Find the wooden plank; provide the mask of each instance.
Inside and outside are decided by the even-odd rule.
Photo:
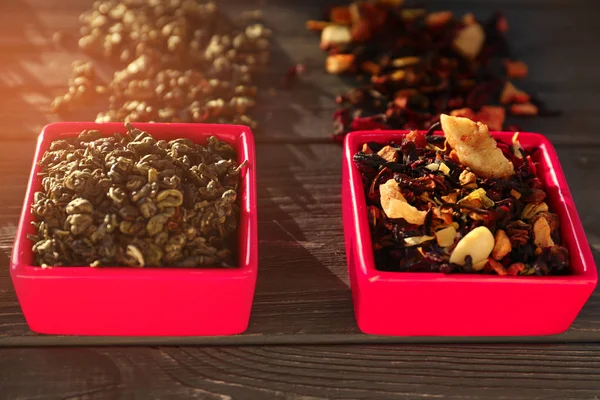
[[[260,126],[255,130],[257,141],[269,141],[286,138],[292,141],[304,140],[308,142],[330,140],[333,128],[331,116],[335,108],[334,99],[337,92],[335,88],[344,86],[331,84],[318,85],[309,78],[303,79],[290,91],[280,89],[263,91],[259,96],[258,104],[253,113]],[[510,118],[510,122],[518,124],[522,131],[538,132],[544,134],[558,146],[600,146],[600,138],[596,133],[596,127],[600,125],[600,113],[595,112],[595,94],[586,90],[576,91],[577,99],[572,101],[571,95],[561,92],[556,92],[550,88],[541,92],[555,104],[564,104],[562,116],[554,118]],[[41,90],[29,87],[20,91],[8,90],[0,93],[0,99],[6,104],[0,111],[0,120],[3,126],[0,136],[1,140],[30,140],[38,135],[44,125],[61,119],[50,112],[49,104],[54,97],[64,92],[64,88],[45,88]],[[97,103],[93,106],[89,105],[81,107],[67,117],[66,120],[94,120],[97,112],[104,104]],[[321,74],[322,82],[333,83],[339,78]],[[282,81],[277,75],[276,82]]]
[[[34,335],[28,329],[15,297],[8,274],[7,257],[0,261],[0,345],[37,345],[144,344],[213,344],[381,342],[432,342],[440,338],[384,338],[360,334],[355,324],[347,275],[340,204],[340,184],[341,150],[338,145],[296,144],[258,144],[260,270],[250,327],[244,335],[230,338],[85,338]],[[598,261],[600,257],[600,216],[595,199],[600,198],[600,187],[590,185],[600,173],[599,149],[559,148],[559,154],[585,228]],[[0,249],[9,254],[20,210],[34,147],[34,142],[5,142],[0,148],[0,185],[7,190],[0,191],[0,203],[5,206],[0,215]],[[568,333],[548,338],[490,338],[478,339],[462,338],[442,339],[446,341],[593,341],[600,341],[600,291],[596,291]]]
[[[151,398],[254,399],[382,399],[459,398],[467,400],[498,398],[524,399],[597,399],[600,392],[600,348],[596,345],[553,345],[549,346],[466,346],[456,347],[434,346],[287,346],[219,347],[101,348],[61,349],[57,348],[19,349],[4,349],[0,354],[0,392],[6,398],[82,398],[105,399],[126,398],[147,399]]]
[[[491,2],[466,1],[453,4],[452,9],[459,14],[470,10],[480,17],[484,17],[498,8],[504,9],[511,24],[510,37],[516,56],[526,61],[530,68],[530,76],[522,85],[524,89],[540,95],[553,107],[564,111],[564,117],[553,119],[527,119],[520,122],[521,129],[544,133],[558,143],[568,143],[573,140],[580,143],[595,143],[599,141],[595,132],[598,121],[596,93],[600,83],[600,75],[596,73],[593,48],[600,27],[595,21],[595,13],[589,11],[597,7],[597,3],[583,1],[544,3],[544,7],[538,7],[539,2]],[[274,31],[273,62],[269,70],[260,80],[262,89],[256,114],[261,123],[260,135],[314,138],[327,138],[332,129],[330,120],[335,96],[348,88],[347,82],[339,77],[325,74],[322,69],[325,55],[318,48],[318,36],[303,29],[305,18],[318,18],[324,5],[316,1],[291,7],[284,1],[269,1],[264,4],[266,22]],[[50,6],[43,2],[31,1],[9,5],[9,12],[0,14],[0,47],[7,56],[0,63],[0,98],[5,106],[0,112],[0,120],[5,128],[0,136],[6,138],[30,138],[36,135],[42,126],[58,119],[49,113],[49,105],[54,96],[65,90],[71,61],[82,57],[79,53],[53,47],[48,41],[54,29],[76,30],[78,14],[86,7],[86,3],[79,0],[69,0],[70,6]],[[306,64],[308,72],[291,91],[281,90],[281,81],[288,67],[300,62]],[[233,13],[243,8],[252,8],[260,3],[227,2],[223,6]],[[86,109],[68,119],[93,120],[95,111]],[[433,2],[433,8],[440,8],[448,5],[441,2]],[[552,45],[548,45],[547,37],[553,37]],[[107,68],[102,75],[111,76]]]
[[[600,28],[595,22],[595,14],[584,8],[578,8],[574,3],[572,7],[532,9],[511,9],[505,10],[510,25],[509,42],[516,58],[521,58],[529,64],[531,73],[528,80],[561,83],[584,83],[598,86],[598,78],[593,66],[593,55],[589,51]],[[68,68],[61,59],[68,56],[74,59],[81,56],[77,51],[73,52],[52,45],[51,36],[54,31],[60,29],[77,37],[78,24],[77,19],[79,12],[59,10],[53,13],[42,13],[23,8],[14,14],[6,13],[0,16],[0,47],[11,48],[7,60],[31,59],[26,62],[31,65],[37,61],[44,73],[38,76],[43,77],[48,85],[56,81],[65,82],[65,77],[53,77],[52,72],[66,72],[58,70],[53,71],[47,59],[52,59],[59,67]],[[274,53],[273,66],[280,67],[301,62],[312,68],[323,68],[325,55],[318,47],[319,35],[305,30],[305,20],[319,17],[324,6],[306,5],[292,7],[275,3],[264,6],[265,22],[274,32],[272,49]],[[479,4],[473,7],[457,5],[451,8],[458,15],[471,11],[478,17],[485,18],[497,9],[489,4]],[[43,22],[31,21],[23,25],[22,20],[32,17],[50,19]],[[556,32],[561,32],[552,39],[552,46],[547,45],[548,36]],[[572,20],[578,20],[577,29],[572,29]],[[239,10],[233,6],[232,15]],[[566,12],[570,18],[564,18]]]
[[[8,31],[14,35],[13,39],[5,37],[0,40],[11,41],[19,36],[14,34],[26,32],[33,36],[35,32],[50,33],[57,29],[61,29],[75,32],[79,26],[77,16],[91,7],[91,2],[80,0],[69,0],[58,3],[50,3],[43,0],[26,0],[3,4],[3,14],[0,19],[4,23],[0,28],[0,32]],[[501,10],[509,15],[509,21],[519,14],[533,12],[542,14],[547,13],[579,13],[585,18],[593,19],[593,11],[600,9],[598,3],[593,0],[579,0],[566,2],[562,0],[508,0],[471,0],[453,1],[450,6],[446,0],[430,0],[426,2],[413,2],[412,4],[425,5],[428,10],[450,10],[460,15],[472,11],[477,17],[485,18],[497,10]],[[230,0],[226,2],[218,2],[219,9],[236,18],[242,10],[263,9],[265,23],[271,24],[279,35],[294,35],[305,32],[304,23],[306,19],[320,19],[326,6],[348,4],[342,0],[310,0],[299,3],[286,0]],[[587,25],[583,26],[577,25],[577,31],[594,28]],[[567,18],[562,21],[572,28]],[[44,35],[38,35],[41,41]],[[538,20],[543,23],[543,17]]]

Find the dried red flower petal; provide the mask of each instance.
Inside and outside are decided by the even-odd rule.
[[[514,263],[509,266],[506,271],[507,271],[507,275],[517,275],[525,270],[525,266],[524,264],[519,262],[520,263]]]
[[[338,24],[344,24],[342,25],[348,24],[348,25],[352,23],[351,15],[348,7],[338,6],[340,7],[333,7],[330,11],[329,17],[332,22]]]
[[[367,130],[384,129],[388,129],[384,122],[384,116],[378,115],[377,116],[359,117],[355,118],[351,123],[350,127],[351,131]]]
[[[509,29],[509,27],[507,19],[503,16],[497,20],[497,29],[499,32],[506,33]]]
[[[488,263],[490,266],[497,274],[502,276],[507,275],[507,271],[502,264],[492,258],[490,258],[489,260],[488,258]]]
[[[394,100],[394,105],[395,105],[400,108],[404,108],[407,106],[409,98],[407,97],[409,96],[404,96],[400,95],[402,96],[396,96]]]
[[[545,200],[546,196],[546,192],[541,189],[535,188],[531,190],[531,191],[528,195],[524,196],[523,200],[529,203],[539,204],[540,203]]]
[[[289,68],[284,77],[283,82],[283,87],[286,88],[290,88],[297,77],[298,76],[304,73],[306,68],[305,68],[304,64],[297,64]]]

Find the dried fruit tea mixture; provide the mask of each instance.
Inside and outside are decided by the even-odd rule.
[[[440,122],[445,136],[431,135],[435,126],[426,133],[412,131],[399,143],[380,144],[364,143],[362,150],[354,155],[354,161],[361,172],[366,195],[376,268],[385,271],[464,273],[491,273],[501,275],[560,275],[569,273],[569,252],[561,245],[558,215],[552,212],[545,201],[547,196],[542,183],[536,175],[535,150],[526,151],[519,145],[517,133],[511,145],[493,140],[486,125],[461,117],[454,117],[442,114]]]
[[[196,0],[97,0],[91,9],[81,15],[79,49],[95,60],[118,68],[107,86],[100,80],[94,62],[74,61],[68,93],[55,99],[51,108],[63,116],[83,105],[101,100],[109,105],[97,115],[96,122],[120,121],[197,122],[235,123],[255,127],[255,122],[247,113],[254,106],[257,87],[253,85],[254,72],[269,61],[269,38],[271,31],[258,22],[260,12],[243,13],[241,22],[234,23],[224,16],[213,2],[200,2]],[[54,37],[60,43],[64,41],[60,34]]]
[[[31,209],[37,234],[28,236],[34,242],[33,249],[36,265],[44,266],[176,266],[180,267],[219,266],[235,266],[236,235],[239,211],[236,201],[241,165],[237,165],[235,151],[230,145],[210,136],[205,147],[187,139],[157,140],[150,134],[127,124],[127,133],[104,137],[97,131],[83,131],[77,137],[54,141],[39,162],[39,175],[42,181],[42,189],[35,193]]]
[[[349,5],[329,8],[324,21],[307,21],[307,29],[321,32],[321,48],[328,52],[325,67],[328,73],[355,75],[362,84],[337,97],[337,103],[341,106],[334,114],[334,134],[341,136],[353,130],[388,129],[427,129],[437,121],[441,113],[465,117],[487,124],[491,130],[504,130],[506,113],[519,116],[554,115],[540,100],[519,89],[513,81],[527,76],[528,68],[524,62],[512,58],[505,34],[508,29],[507,19],[499,12],[485,22],[479,21],[470,13],[458,18],[451,11],[429,12],[422,8],[406,8],[401,0],[356,1]],[[519,130],[513,126],[507,130]]]

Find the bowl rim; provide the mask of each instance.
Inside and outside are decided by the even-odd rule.
[[[33,183],[37,169],[36,165],[49,143],[61,137],[74,137],[83,130],[96,129],[107,135],[113,132],[125,133],[125,122],[100,123],[84,121],[70,121],[68,122],[56,122],[45,125],[38,136],[24,200],[15,237],[10,263],[11,275],[16,278],[52,279],[57,278],[77,278],[84,277],[104,279],[109,278],[134,279],[162,278],[166,279],[205,278],[230,279],[239,279],[255,275],[258,267],[257,210],[256,157],[254,136],[251,129],[247,126],[232,124],[170,123],[132,122],[134,127],[151,133],[162,130],[177,135],[179,131],[183,137],[191,131],[196,135],[192,140],[205,138],[212,135],[235,146],[238,159],[246,158],[248,162],[241,178],[246,180],[245,191],[245,202],[243,206],[247,211],[239,214],[238,235],[246,241],[238,240],[238,249],[247,248],[244,261],[240,250],[238,257],[238,265],[230,268],[222,267],[201,267],[197,268],[171,267],[166,268],[155,267],[108,266],[96,268],[88,266],[51,266],[44,268],[26,263],[21,260],[23,252],[31,252],[31,247],[23,248],[24,244],[29,242],[25,225],[35,190]],[[242,214],[246,214],[245,221],[247,228],[245,233],[240,232]]]
[[[598,280],[596,265],[578,214],[575,207],[567,207],[566,203],[574,204],[562,167],[552,143],[542,134],[530,132],[519,132],[519,139],[526,138],[536,142],[536,147],[540,148],[547,164],[553,170],[553,174],[559,184],[561,203],[560,207],[567,217],[565,221],[561,217],[560,224],[568,224],[568,228],[573,234],[576,253],[569,247],[569,252],[581,255],[582,272],[564,276],[503,276],[487,274],[444,274],[440,272],[402,272],[380,271],[375,268],[370,228],[368,223],[364,190],[360,173],[353,161],[353,156],[364,142],[381,142],[401,139],[412,130],[372,130],[368,131],[354,131],[347,134],[344,140],[343,162],[349,176],[341,183],[348,188],[345,201],[349,201],[353,220],[353,227],[346,227],[354,241],[355,261],[352,268],[360,275],[359,283],[363,281],[385,283],[415,282],[413,281],[444,283],[492,283],[508,285],[517,284],[543,285],[550,284],[597,284]],[[500,131],[491,131],[491,135],[496,139],[506,140],[512,138],[516,132]],[[443,135],[442,131],[435,131],[434,135]]]

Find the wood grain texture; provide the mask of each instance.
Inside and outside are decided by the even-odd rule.
[[[30,399],[83,398],[88,399],[165,399],[188,398],[211,399],[304,399],[420,399],[441,398],[473,400],[502,398],[521,399],[598,399],[600,394],[600,348],[595,345],[539,345],[535,346],[468,346],[456,347],[434,346],[296,346],[208,347],[110,348],[60,349],[56,348],[6,349],[0,352],[0,391],[2,398],[23,400]]]
[[[227,338],[148,338],[140,342],[138,338],[88,338],[41,336],[30,332],[22,315],[8,276],[7,258],[0,259],[0,346],[59,344],[65,345],[102,344],[191,344],[341,343],[438,341],[440,338],[385,338],[362,335],[355,324],[347,273],[341,216],[340,191],[341,148],[333,144],[259,144],[258,149],[259,275],[250,325],[245,335]],[[595,202],[600,196],[600,187],[590,184],[600,173],[600,149],[559,148],[558,152],[597,261],[600,257],[600,213]],[[9,254],[20,211],[34,147],[34,142],[4,142],[0,149],[0,185],[11,190],[0,190],[0,201],[5,207],[1,214],[0,249]],[[600,341],[600,292],[596,292],[583,310],[571,329],[566,334],[545,338],[483,338],[489,341]],[[453,338],[446,341],[473,341],[468,338]]]
[[[596,21],[600,5],[593,1],[480,1],[453,1],[451,9],[458,15],[471,11],[478,17],[485,18],[498,9],[504,10],[510,23],[509,37],[516,57],[529,63],[530,76],[521,84],[522,88],[547,100],[549,105],[563,111],[564,115],[558,118],[514,119],[524,130],[544,133],[556,143],[600,144],[594,128],[600,124],[595,98],[600,85],[593,53],[600,28]],[[292,4],[284,0],[250,1],[234,0],[218,4],[231,15],[260,6],[264,11],[266,24],[274,31],[272,64],[259,80],[263,89],[256,115],[261,124],[257,137],[288,137],[314,139],[329,138],[335,96],[348,88],[349,80],[325,74],[323,70],[325,54],[318,49],[318,35],[304,30],[305,19],[320,17],[325,6],[339,1],[307,1]],[[86,57],[79,53],[73,43],[63,48],[55,46],[50,40],[53,32],[60,30],[76,36],[78,27],[78,16],[90,4],[81,0],[70,0],[56,4],[38,0],[27,0],[22,2],[5,2],[0,13],[0,46],[3,56],[0,60],[0,102],[5,105],[0,111],[3,130],[0,137],[27,140],[38,134],[43,125],[59,119],[49,112],[49,104],[56,95],[66,90],[70,62]],[[289,92],[281,89],[281,82],[288,68],[297,63],[305,64],[308,71]],[[103,108],[99,103],[96,107],[86,107],[68,116],[68,120],[90,120]],[[441,1],[425,2],[432,9],[448,9],[449,5]],[[109,77],[112,70],[100,63],[102,76]]]
[[[304,31],[304,20],[319,17],[324,6],[344,1],[228,0],[217,4],[232,15],[243,9],[264,8],[266,23],[274,32],[272,65],[259,75],[260,95],[256,115],[262,127],[256,132],[258,151],[260,270],[250,326],[245,335],[214,338],[117,338],[44,336],[29,331],[10,282],[8,263],[37,135],[43,125],[59,119],[48,111],[51,100],[66,89],[70,62],[83,57],[71,42],[60,48],[49,41],[56,29],[72,35],[78,30],[77,16],[91,5],[91,0],[25,0],[0,2],[0,244],[0,366],[0,399],[303,399],[419,399],[423,398],[480,399],[600,399],[600,347],[595,343],[600,342],[600,292],[595,292],[568,333],[551,337],[501,338],[393,338],[361,335],[355,325],[347,276],[340,207],[341,148],[328,142],[335,96],[349,87],[349,80],[323,73],[324,55],[318,48],[318,35]],[[597,263],[600,259],[600,187],[596,184],[600,171],[600,141],[595,128],[600,125],[600,109],[596,100],[600,77],[596,72],[599,2],[592,0],[454,0],[432,0],[423,2],[434,10],[451,9],[458,14],[470,11],[483,19],[499,8],[505,11],[511,26],[509,34],[515,57],[528,62],[531,74],[521,86],[565,112],[560,118],[515,120],[525,130],[545,133],[556,145]],[[289,91],[280,88],[286,70],[298,62],[307,65],[307,71]],[[90,120],[100,108],[93,104],[74,113],[69,119]],[[447,346],[440,343],[472,342],[514,342],[531,344]],[[43,348],[38,346],[81,346],[135,345],[136,347]],[[180,345],[213,344],[209,347],[146,347]],[[113,71],[103,65],[99,73],[107,79]],[[397,343],[421,343],[409,346]]]

